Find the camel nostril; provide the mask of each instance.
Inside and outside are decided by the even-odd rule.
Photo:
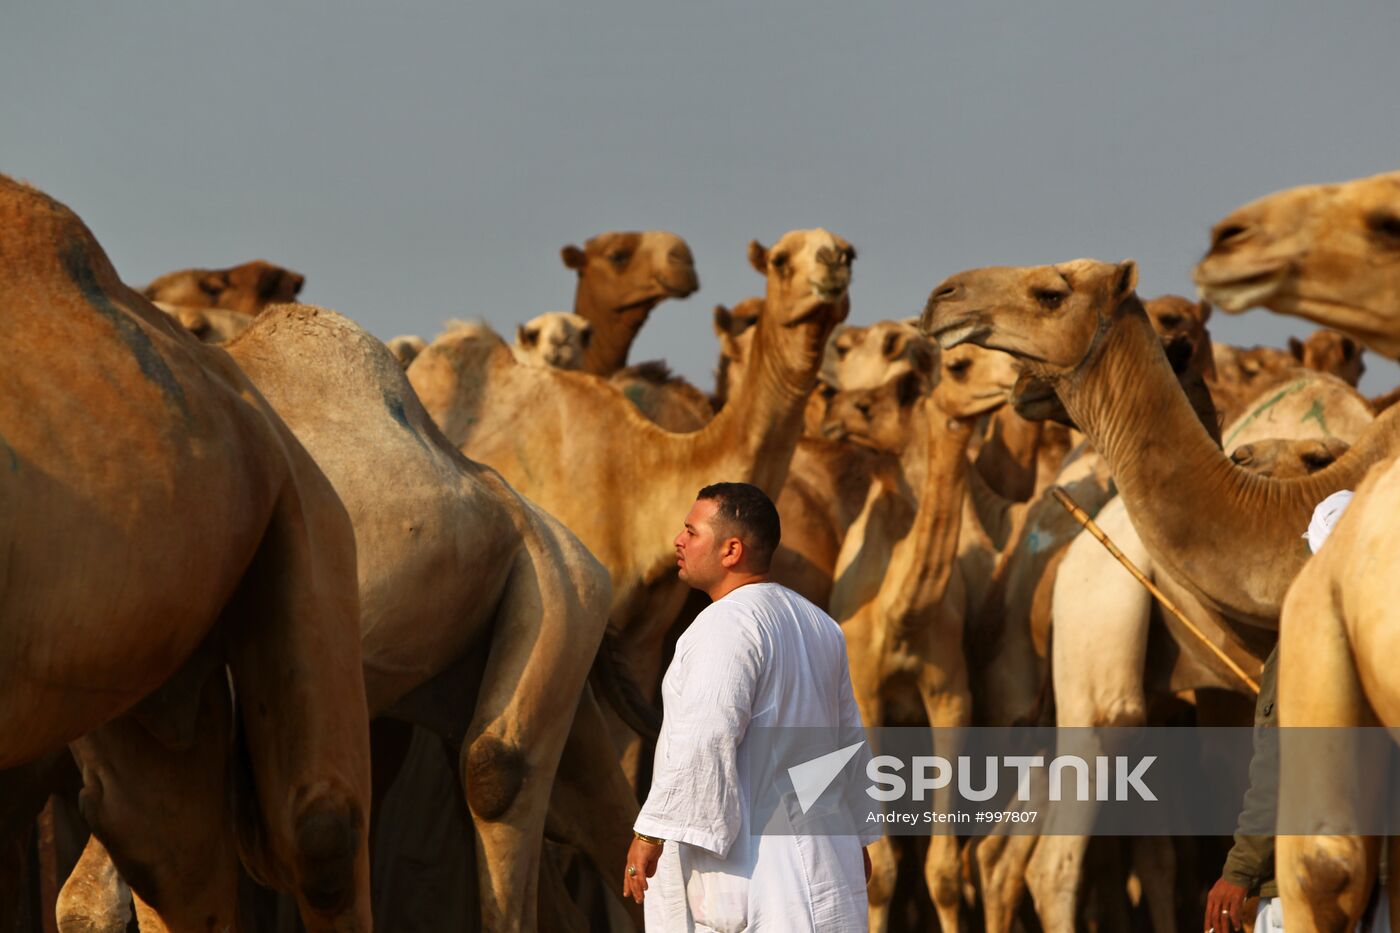
[[[1248,237],[1251,228],[1241,224],[1228,224],[1217,229],[1214,234],[1212,245],[1212,250],[1226,248],[1234,245]]]
[[[949,284],[936,289],[930,297],[930,303],[946,300],[951,298],[958,292],[958,287],[953,284]]]
[[[675,265],[679,265],[694,266],[693,256],[688,249],[682,246],[678,246],[672,248],[667,255],[668,261]]]

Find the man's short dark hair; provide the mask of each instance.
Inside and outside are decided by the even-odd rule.
[[[714,500],[717,504],[715,519],[722,537],[739,537],[752,555],[757,569],[767,572],[779,544],[781,533],[779,514],[773,502],[764,491],[754,485],[743,483],[718,483],[707,486],[700,490],[696,500]]]

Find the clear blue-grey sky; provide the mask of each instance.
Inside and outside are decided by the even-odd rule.
[[[667,228],[689,240],[703,286],[689,301],[662,305],[642,333],[633,360],[661,357],[706,387],[716,354],[709,313],[760,288],[744,257],[749,238],[770,242],[790,227],[827,226],[858,246],[852,321],[914,314],[938,280],[967,266],[1053,262],[1081,256],[1140,261],[1142,294],[1191,293],[1189,270],[1206,245],[1208,226],[1235,205],[1284,186],[1367,175],[1400,165],[1400,5],[1391,0],[1322,4],[1283,0],[930,4],[761,2],[275,4],[260,1],[235,5],[75,2],[24,4],[6,11],[0,45],[0,170],[27,179],[79,211],[132,284],[184,266],[223,266],[261,256],[306,274],[305,299],[349,314],[378,335],[435,332],[444,317],[480,316],[503,330],[542,311],[569,307],[574,280],[559,261],[558,248],[606,229]],[[1256,312],[1214,323],[1218,340],[1274,344],[1311,326]],[[1397,367],[1372,359],[1364,388],[1377,392],[1400,381]]]

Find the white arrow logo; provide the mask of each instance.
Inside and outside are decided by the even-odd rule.
[[[788,772],[804,815],[827,788],[864,743],[864,740],[789,768]]]

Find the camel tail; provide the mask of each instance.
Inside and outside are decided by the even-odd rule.
[[[616,637],[610,633],[605,633],[594,662],[590,676],[596,690],[618,714],[626,725],[645,739],[655,741],[659,736],[661,717],[659,710],[647,699],[631,676]]]

